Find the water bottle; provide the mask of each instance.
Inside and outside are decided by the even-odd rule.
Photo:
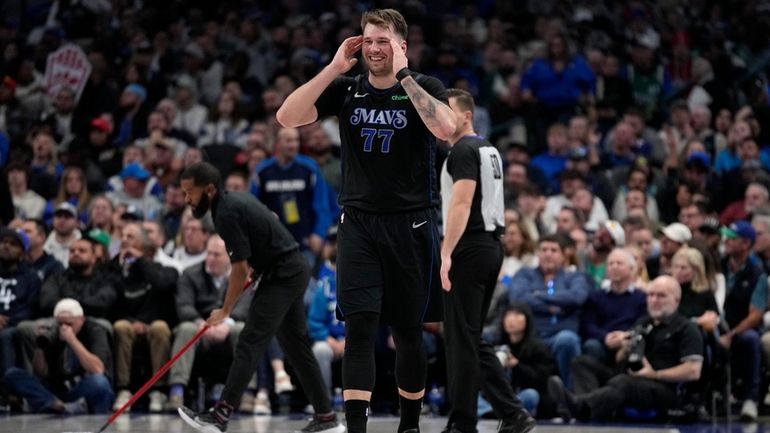
[[[342,389],[338,387],[334,388],[334,393],[332,401],[333,408],[335,412],[339,412],[339,413],[343,412],[344,400],[343,396]]]
[[[433,384],[427,398],[430,409],[432,413],[436,416],[440,415],[442,404],[443,406],[443,396],[441,392],[435,384]]]

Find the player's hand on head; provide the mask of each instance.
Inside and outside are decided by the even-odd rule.
[[[338,49],[330,65],[335,69],[337,73],[342,74],[350,70],[358,61],[354,56],[356,52],[360,50],[363,42],[363,36],[356,36],[350,37],[344,40]]]
[[[408,67],[408,60],[405,51],[398,42],[394,39],[390,39],[390,42],[393,54],[393,72],[394,74],[404,68]]]

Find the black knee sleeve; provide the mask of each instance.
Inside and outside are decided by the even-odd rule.
[[[403,390],[411,393],[418,392],[424,389],[426,377],[426,357],[425,352],[422,346],[422,326],[405,328],[401,327],[392,327],[392,333],[396,348],[396,378],[398,387]]]
[[[345,350],[342,369],[343,389],[350,389],[372,391],[375,378],[375,369],[374,348],[379,322],[379,314],[371,312],[362,312],[346,316],[346,331]]]

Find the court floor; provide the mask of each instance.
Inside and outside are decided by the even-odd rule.
[[[563,425],[548,423],[542,423],[535,429],[535,433],[608,433],[621,431],[625,433],[757,433],[770,432],[770,418],[766,423],[743,424],[735,423],[730,425],[724,423],[675,426],[658,425],[654,426],[622,425],[597,425],[579,424]],[[96,433],[106,420],[107,416],[86,416],[64,417],[37,415],[0,416],[0,433]],[[195,433],[175,415],[158,415],[133,414],[122,416],[104,432],[147,433]],[[241,416],[231,422],[228,429],[229,433],[288,433],[301,429],[307,421],[301,416],[275,416],[269,417]],[[369,423],[369,433],[395,433],[399,421],[392,417],[372,417]],[[446,422],[446,418],[425,416],[421,421],[421,433],[440,433]],[[493,433],[497,431],[498,423],[494,421],[482,421],[479,426],[479,433]]]

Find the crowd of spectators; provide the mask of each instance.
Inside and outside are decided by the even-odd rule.
[[[336,196],[342,186],[337,120],[332,117],[298,129],[280,127],[274,116],[285,97],[329,62],[343,39],[360,32],[359,13],[372,5],[346,0],[327,2],[37,0],[0,3],[0,218],[5,226],[0,236],[0,406],[35,412],[106,412],[125,403],[141,382],[189,339],[221,301],[229,273],[227,254],[209,219],[195,220],[185,205],[177,177],[188,165],[207,159],[222,172],[226,190],[254,193],[289,228],[315,272],[307,294],[310,339],[331,393],[340,385],[337,369],[344,349],[344,327],[335,316]],[[557,373],[566,388],[590,396],[590,407],[602,406],[596,390],[608,380],[586,382],[585,369],[618,372],[617,352],[624,352],[629,330],[653,310],[653,297],[699,326],[706,347],[726,352],[733,371],[733,394],[745,419],[756,419],[760,405],[770,405],[765,378],[770,371],[770,315],[768,311],[768,273],[770,269],[770,36],[770,3],[763,1],[539,1],[509,2],[381,2],[401,10],[409,24],[407,57],[411,69],[438,77],[448,87],[467,89],[475,98],[474,127],[504,154],[506,225],[502,242],[506,255],[484,335],[502,349],[500,357],[528,410],[541,417],[571,415],[553,404],[547,377]],[[174,409],[198,392],[191,379],[201,376],[215,399],[222,372],[194,368],[203,358],[226,369],[246,311],[236,308],[231,320],[215,327],[149,392],[149,411]],[[277,411],[275,394],[293,390],[290,365],[284,368],[280,346],[274,344],[259,366],[239,409],[250,414]],[[81,94],[69,86],[46,88],[47,55],[68,43],[80,46],[92,67]],[[430,389],[440,393],[443,385],[441,326],[426,326]],[[378,385],[392,380],[392,341],[385,330],[377,344]],[[388,391],[373,400],[375,410],[389,410]],[[446,156],[447,145],[438,143],[438,155]]]

